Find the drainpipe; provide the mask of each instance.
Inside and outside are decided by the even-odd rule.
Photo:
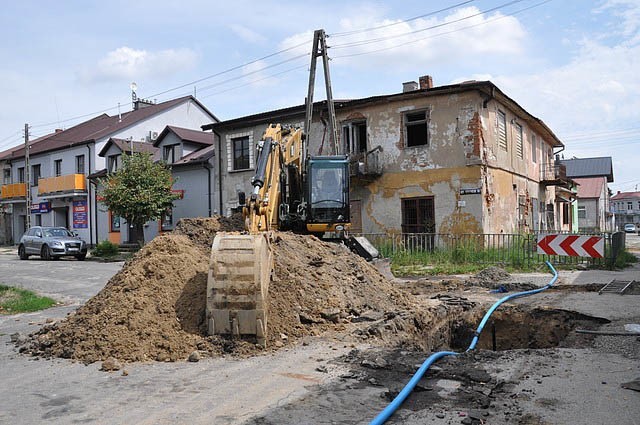
[[[222,151],[221,147],[222,143],[221,135],[214,130],[211,131],[217,136],[218,140],[218,179],[219,201],[219,215],[224,215],[223,208],[223,204],[222,181]]]
[[[91,222],[90,215],[92,210],[91,205],[91,188],[92,182],[86,177],[89,184],[87,189],[88,191],[88,198],[87,196],[89,210],[87,214],[87,218],[89,219],[89,225]],[[94,188],[94,220],[94,225],[96,233],[96,243],[97,241],[97,206],[96,202],[95,195],[96,190]],[[88,150],[88,171],[87,176],[90,175],[91,173],[91,168],[92,164],[91,159],[91,147],[88,143],[86,146]],[[89,229],[90,233],[90,246],[93,246],[93,230],[91,224]],[[73,205],[72,207],[72,215],[73,213]]]
[[[211,191],[212,187],[211,178],[211,173],[212,167],[208,160],[207,159],[204,163],[203,161],[203,166],[207,171],[208,179],[207,177],[208,189],[207,193],[208,207],[208,217],[212,217],[212,210]]]

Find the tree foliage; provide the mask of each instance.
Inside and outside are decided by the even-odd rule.
[[[131,225],[139,229],[138,235],[143,238],[142,228],[145,222],[159,219],[165,211],[173,206],[173,201],[178,198],[178,194],[172,193],[171,189],[174,182],[170,170],[162,163],[154,163],[149,154],[143,153],[134,153],[130,155],[123,155],[122,168],[104,178],[99,179],[102,186],[100,193],[103,203],[114,214],[123,218]],[[144,238],[140,242],[144,243]]]

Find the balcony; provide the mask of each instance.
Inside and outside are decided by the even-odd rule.
[[[56,198],[68,196],[86,195],[86,180],[84,174],[71,174],[54,177],[39,179],[38,186],[38,195],[43,198]]]
[[[1,189],[0,199],[4,201],[9,200],[22,198],[26,198],[26,191],[27,193],[26,183],[17,183],[13,184],[2,185]]]
[[[570,181],[566,175],[566,165],[562,164],[555,164],[541,164],[540,171],[541,172],[540,179],[540,183],[547,186],[566,186]]]
[[[380,154],[383,148],[379,146],[369,151],[356,154],[352,154],[350,158],[350,177],[366,182],[370,182],[376,179],[382,175],[382,165],[380,159]]]

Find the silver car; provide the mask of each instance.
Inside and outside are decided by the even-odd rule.
[[[21,260],[26,260],[31,255],[38,255],[44,260],[57,259],[63,256],[73,256],[79,260],[85,260],[87,253],[87,243],[63,227],[51,227],[33,226],[21,238],[18,249],[18,255]]]

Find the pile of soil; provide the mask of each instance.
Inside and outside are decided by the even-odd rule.
[[[48,325],[37,332],[19,350],[36,356],[69,358],[88,363],[114,358],[121,362],[146,361],[175,361],[184,359],[196,350],[207,355],[259,353],[261,349],[251,343],[206,335],[205,300],[211,243],[217,231],[237,231],[243,227],[238,216],[229,219],[221,217],[180,220],[174,232],[157,237],[136,254],[107,284],[103,290],[76,311],[60,322]],[[428,329],[429,313],[413,314],[413,303],[405,293],[397,289],[372,266],[343,246],[321,241],[313,236],[276,232],[273,236],[274,268],[273,279],[269,289],[269,306],[267,346],[273,349],[289,344],[306,335],[315,335],[328,330],[342,330],[352,322],[361,322],[369,326],[361,335],[363,339],[376,338],[391,342],[408,340],[420,345],[422,329]]]

